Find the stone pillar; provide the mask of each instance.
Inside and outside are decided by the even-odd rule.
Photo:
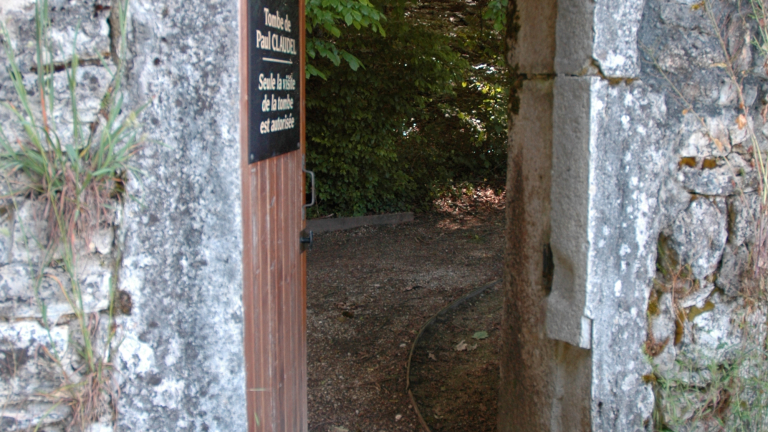
[[[132,313],[120,319],[125,331],[117,364],[120,374],[119,430],[124,431],[244,431],[247,427],[243,346],[241,198],[240,191],[238,0],[129,0],[127,87],[130,106],[150,102],[141,117],[148,142],[135,161],[144,174],[129,183],[129,191],[141,199],[127,202],[119,236],[124,252],[119,287],[131,295]]]
[[[514,0],[509,2],[507,44],[512,83],[509,114],[510,122],[507,194],[507,247],[504,280],[505,298],[502,331],[501,383],[499,397],[499,431],[550,431],[553,390],[553,361],[555,344],[545,335],[546,297],[551,281],[551,266],[547,265],[549,236],[550,190],[552,145],[553,74],[554,70],[556,1],[552,0],[542,1],[524,1]]]
[[[637,33],[642,15],[643,1],[612,2],[608,1],[587,2],[561,0],[557,24],[556,80],[554,88],[552,210],[552,234],[551,243],[554,266],[552,291],[547,300],[546,327],[548,337],[560,341],[555,406],[559,413],[583,412],[580,417],[554,426],[552,430],[572,430],[573,424],[581,424],[583,430],[604,431],[636,431],[649,427],[653,400],[651,389],[641,377],[651,371],[641,349],[646,336],[646,313],[649,288],[654,275],[658,204],[656,196],[661,186],[665,167],[665,136],[661,128],[666,108],[663,96],[644,87],[637,79],[640,73]]]
[[[508,185],[508,244],[499,430],[506,431],[639,431],[649,427],[654,396],[641,377],[651,371],[641,350],[645,339],[647,299],[655,265],[655,243],[658,236],[658,192],[663,184],[667,145],[662,127],[665,110],[664,97],[639,83],[640,68],[637,39],[644,1],[623,2],[562,0],[555,2],[510,2],[508,54],[513,73]]]

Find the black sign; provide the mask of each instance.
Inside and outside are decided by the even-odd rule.
[[[249,163],[253,163],[295,150],[300,149],[300,104],[301,68],[300,55],[299,8],[298,0],[248,0],[248,50],[249,86],[248,90],[249,106]]]

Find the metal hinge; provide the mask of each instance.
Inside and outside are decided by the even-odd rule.
[[[315,181],[315,176],[314,172],[306,170],[306,163],[304,155],[302,158],[302,171],[306,174],[310,175],[311,181],[311,202],[302,206],[302,220],[306,221],[306,209],[315,205],[316,204]],[[303,229],[300,235],[301,250],[304,251],[308,248],[310,250],[312,249],[313,237],[313,232]]]
[[[305,229],[301,231],[300,236],[301,251],[312,250],[313,242],[313,232]]]

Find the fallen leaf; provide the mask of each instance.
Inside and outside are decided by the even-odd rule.
[[[397,414],[395,417],[395,420],[398,421],[402,419],[402,415],[401,414]]]
[[[434,361],[438,361],[437,360],[436,356],[432,353],[429,353],[428,356],[428,358]]]
[[[721,153],[724,149],[722,142],[719,139],[715,138],[713,140],[716,146]]]
[[[475,333],[474,334],[472,337],[474,339],[480,340],[488,338],[488,333],[485,331],[479,331]]]
[[[739,129],[743,129],[747,124],[747,120],[745,115],[744,114],[740,114],[737,118],[736,122]]]
[[[689,166],[687,167],[692,167],[692,168],[696,166],[696,159],[693,157],[684,157],[682,158],[681,158],[678,164],[678,167]]]
[[[675,332],[674,345],[679,345],[685,333],[685,328],[684,323],[687,319],[686,311],[683,309],[679,309],[676,314],[676,318],[675,322],[676,328]]]
[[[706,301],[705,305],[701,309],[696,306],[691,307],[687,315],[687,320],[692,321],[699,315],[705,312],[715,309],[715,304],[710,301]]]
[[[457,351],[466,351],[468,347],[468,346],[463,339],[462,341],[457,344],[454,348]]]

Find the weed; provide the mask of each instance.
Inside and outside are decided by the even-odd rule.
[[[768,432],[766,417],[768,410],[768,372],[764,366],[768,360],[768,354],[764,348],[756,347],[746,350],[742,344],[729,348],[719,347],[720,352],[719,358],[729,360],[725,361],[712,360],[703,370],[687,357],[678,358],[674,375],[655,372],[653,381],[658,404],[655,414],[656,430],[690,430],[691,425],[699,425],[708,430],[725,430],[737,432]]]
[[[50,23],[48,15],[47,0],[37,2],[36,13],[37,35],[37,84],[40,97],[41,120],[39,121],[30,103],[12,47],[7,29],[3,28],[6,52],[10,65],[12,82],[21,105],[21,110],[10,104],[5,104],[24,130],[26,139],[12,144],[0,129],[0,138],[2,169],[22,172],[27,181],[13,192],[37,197],[45,202],[45,214],[49,223],[50,242],[71,241],[71,237],[88,236],[99,224],[109,223],[109,200],[123,182],[122,178],[129,171],[136,171],[127,162],[140,146],[140,139],[137,135],[136,116],[141,109],[122,118],[123,99],[120,89],[123,72],[120,66],[112,74],[113,79],[103,99],[97,120],[87,128],[80,120],[76,95],[77,83],[75,79],[79,62],[78,54],[75,49],[77,36],[73,42],[71,66],[67,70],[72,116],[72,138],[70,142],[62,142],[55,124],[48,120],[53,109],[54,94],[53,85],[54,64],[45,57],[53,50],[48,36]],[[126,10],[123,6],[121,16],[123,20]]]

